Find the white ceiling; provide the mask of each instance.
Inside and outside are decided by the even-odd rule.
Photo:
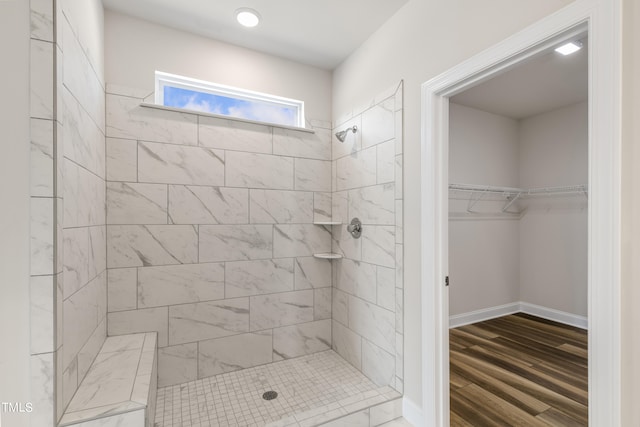
[[[459,104],[497,114],[518,119],[529,117],[561,107],[588,100],[588,63],[587,40],[583,39],[584,48],[573,54],[564,56],[552,50],[496,77],[452,97],[451,101]]]
[[[260,51],[326,69],[333,69],[358,47],[389,18],[409,0],[268,0],[164,0],[103,0],[105,8],[171,27]],[[253,8],[260,13],[262,20],[259,26],[251,29],[241,27],[235,20],[235,10],[241,7]]]

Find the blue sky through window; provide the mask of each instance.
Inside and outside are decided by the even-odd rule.
[[[174,87],[168,85],[164,87],[164,105],[171,107],[181,108],[257,121],[293,126],[297,126],[297,109],[294,107],[282,106],[254,100],[245,100],[204,92]]]

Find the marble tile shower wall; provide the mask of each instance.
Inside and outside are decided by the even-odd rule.
[[[329,123],[313,122],[313,133],[139,106],[151,94],[107,84],[107,193],[108,335],[158,330],[159,386],[165,386],[330,349],[331,345],[331,261],[313,258],[313,253],[331,251],[331,230],[312,222],[331,218],[331,140]]]
[[[334,262],[332,317],[332,334],[334,350],[379,385],[390,385],[403,392],[403,240],[402,220],[403,212],[402,157],[403,82],[379,95],[368,105],[344,114],[335,130],[341,130],[354,125],[358,126],[358,133],[348,135],[344,143],[333,140],[332,212],[334,220],[349,223],[352,218],[358,217],[363,225],[361,239],[353,239],[344,226],[334,226],[332,242],[333,251],[345,257]]]
[[[31,200],[31,328],[32,384],[34,406],[33,425],[56,425],[106,337],[106,244],[104,116],[105,100],[102,66],[102,6],[99,0],[80,2],[69,1],[31,0]]]

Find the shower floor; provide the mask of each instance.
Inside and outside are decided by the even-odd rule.
[[[223,374],[183,384],[158,388],[155,427],[264,426],[298,426],[302,427],[313,426],[400,397],[400,393],[389,387],[378,387],[333,351],[329,350],[311,355]],[[278,397],[272,400],[264,400],[262,394],[268,391],[277,391]]]

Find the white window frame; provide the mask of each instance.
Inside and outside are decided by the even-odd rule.
[[[155,105],[164,106],[164,90],[165,86],[173,87],[232,98],[245,101],[255,101],[281,107],[294,108],[297,112],[294,126],[305,128],[304,101],[287,98],[234,87],[210,82],[172,74],[156,71],[155,74]],[[281,123],[271,123],[277,125],[284,125]]]

